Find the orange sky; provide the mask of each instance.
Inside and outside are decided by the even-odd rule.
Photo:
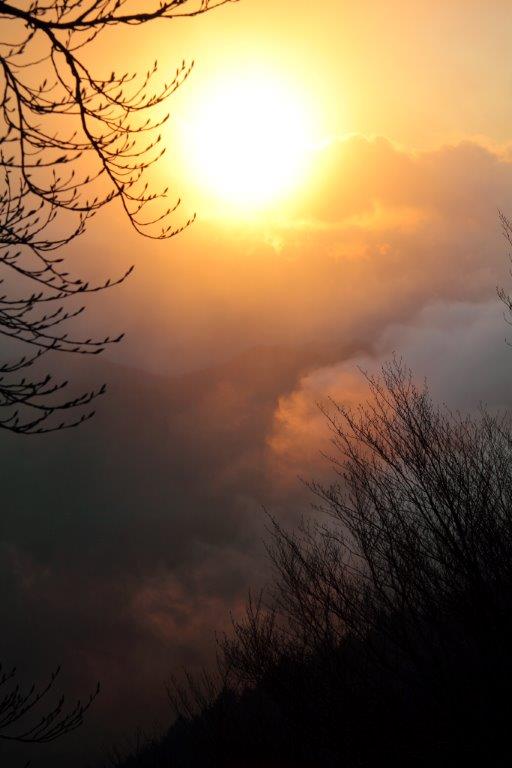
[[[215,71],[238,69],[246,60],[269,63],[302,82],[305,90],[314,92],[325,115],[327,130],[333,134],[351,132],[383,135],[410,148],[432,147],[450,138],[481,134],[493,141],[508,141],[512,113],[510,94],[512,80],[507,66],[512,9],[506,0],[419,0],[413,4],[405,0],[345,2],[341,0],[326,0],[313,6],[288,0],[244,0],[235,6],[227,6],[197,22],[185,23],[165,34],[165,52],[169,59],[194,56],[197,63],[196,71],[182,98],[194,98],[194,90]]]
[[[316,7],[287,1],[244,0],[191,21],[164,23],[145,30],[126,30],[118,35],[119,66],[132,64],[136,38],[137,63],[157,55],[162,74],[173,71],[182,58],[197,60],[193,74],[170,102],[171,122],[164,136],[168,153],[154,172],[184,198],[177,224],[195,210],[199,220],[188,230],[170,242],[147,242],[133,235],[117,217],[99,217],[87,238],[101,267],[137,263],[136,275],[94,310],[92,322],[103,328],[107,303],[110,323],[127,331],[127,342],[109,353],[116,360],[157,372],[176,374],[203,368],[257,346],[326,347],[355,342],[381,350],[383,337],[391,350],[390,328],[410,325],[432,308],[465,305],[496,306],[495,285],[506,282],[506,255],[496,211],[512,211],[512,98],[512,63],[507,63],[512,11],[508,2],[472,0],[441,2],[346,2],[327,0]],[[307,170],[290,191],[251,216],[251,209],[239,216],[204,188],[184,154],[183,130],[220,82],[262,70],[262,83],[287,83],[301,106],[312,111],[316,142]],[[497,332],[501,344],[504,334],[501,324]],[[105,240],[105,225],[113,235]]]
[[[409,149],[435,148],[444,142],[478,136],[491,143],[507,143],[512,116],[511,79],[507,64],[512,10],[507,0],[456,0],[410,3],[405,0],[345,2],[341,0],[327,0],[314,6],[289,0],[242,0],[194,20],[173,21],[145,29],[126,30],[117,36],[116,64],[134,66],[133,50],[137,50],[136,65],[158,57],[162,75],[173,71],[182,58],[196,61],[195,71],[185,87],[173,99],[171,105],[175,123],[179,124],[202,97],[211,82],[245,68],[262,67],[291,82],[304,93],[306,103],[315,104],[325,136],[341,136],[351,133],[383,136]],[[179,147],[171,144],[169,152],[176,162],[170,166],[175,179]],[[110,60],[112,37],[106,36],[101,45]]]
[[[159,372],[178,373],[199,369],[256,346],[322,347],[356,341],[377,349],[392,327],[412,324],[431,308],[473,304],[494,307],[496,284],[506,282],[506,255],[496,210],[512,211],[512,98],[512,63],[507,63],[512,12],[509,2],[480,0],[361,2],[326,1],[316,6],[288,1],[243,0],[192,21],[165,23],[148,30],[125,30],[117,37],[128,66],[137,37],[137,63],[157,55],[162,73],[172,71],[182,58],[197,61],[191,77],[171,100],[171,122],[164,135],[168,153],[154,172],[184,198],[178,223],[196,210],[199,219],[189,230],[170,242],[146,242],[132,235],[124,224],[111,217],[107,224],[117,235],[104,241],[105,218],[97,221],[89,237],[102,264],[137,262],[137,274],[109,299],[117,327],[127,329],[127,341],[114,351],[114,359]],[[200,170],[192,174],[183,132],[219,84],[260,70],[264,83],[284,83],[304,110],[311,110],[316,142],[307,169],[291,190],[252,215],[251,207],[240,216],[202,185]],[[93,322],[104,323],[101,297]]]

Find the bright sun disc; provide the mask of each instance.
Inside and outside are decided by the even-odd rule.
[[[293,89],[268,76],[259,74],[233,78],[224,78],[215,85],[204,89],[199,105],[186,125],[186,141],[188,162],[196,182],[209,194],[235,208],[247,210],[261,208],[290,193],[305,175],[311,154],[312,136],[310,114]]]

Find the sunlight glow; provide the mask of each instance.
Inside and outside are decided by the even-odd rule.
[[[269,73],[257,73],[234,76],[228,75],[205,87],[199,95],[198,104],[185,124],[186,161],[195,182],[203,191],[231,208],[247,211],[260,209],[290,194],[306,176],[312,152],[313,136],[312,110],[308,109],[304,99],[288,84],[280,81]]]

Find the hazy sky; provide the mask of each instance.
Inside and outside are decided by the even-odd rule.
[[[0,566],[9,589],[6,606],[10,619],[2,638],[1,657],[38,675],[62,662],[72,695],[103,681],[103,694],[77,742],[88,746],[87,759],[134,728],[168,716],[161,682],[172,671],[213,657],[213,631],[229,625],[229,610],[239,611],[249,588],[265,580],[263,505],[291,524],[310,502],[296,476],[330,477],[319,451],[329,449],[329,436],[315,403],[331,395],[354,403],[365,394],[357,366],[374,369],[394,352],[403,355],[420,377],[428,376],[435,397],[463,409],[510,406],[512,352],[495,285],[512,285],[497,210],[512,213],[512,6],[504,0],[380,1],[301,3],[284,0],[243,0],[197,19],[114,32],[92,54],[110,70],[114,50],[116,67],[138,68],[158,57],[163,75],[184,58],[197,60],[193,74],[171,101],[172,121],[164,136],[169,151],[154,174],[184,198],[176,223],[197,210],[198,222],[174,240],[154,243],[136,236],[114,208],[99,215],[84,238],[67,249],[68,257],[96,274],[114,274],[133,262],[137,271],[126,284],[92,300],[86,320],[90,333],[127,331],[126,341],[95,364],[57,359],[64,376],[112,383],[95,421],[68,435],[3,440],[0,449],[6,475],[1,523]],[[259,90],[276,88],[310,126],[305,158],[286,193],[269,198],[262,207],[238,209],[215,192],[195,166],[197,116],[221,86],[247,75],[260,77]],[[208,120],[200,125],[211,162],[230,147],[250,159],[262,147],[236,123],[251,101],[231,113],[222,138]],[[273,159],[266,174],[271,188],[282,157],[280,105],[266,110],[264,101],[254,119]],[[66,766],[74,741],[54,746]],[[242,163],[249,187],[255,165]]]

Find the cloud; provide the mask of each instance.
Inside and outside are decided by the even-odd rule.
[[[149,244],[137,241],[139,273],[121,289],[102,300],[119,327],[127,330],[127,342],[113,351],[119,360],[161,372],[177,373],[214,364],[253,346],[337,342],[350,338],[371,339],[387,324],[407,320],[433,301],[482,301],[492,298],[497,283],[507,282],[507,250],[498,219],[498,209],[512,212],[512,164],[506,151],[467,141],[422,153],[409,153],[384,139],[356,136],[333,142],[318,153],[315,175],[303,194],[282,209],[270,212],[263,222],[243,223],[200,220],[185,235],[170,243]],[[98,251],[107,248],[106,261],[114,258],[114,244],[107,246],[98,238]],[[105,309],[94,312],[98,328],[106,326]]]
[[[506,328],[498,301],[479,304],[457,303],[440,303],[428,306],[411,323],[388,325],[376,341],[372,354],[358,355],[333,365],[321,367],[303,377],[294,391],[281,397],[275,412],[273,427],[268,437],[269,463],[280,477],[290,480],[298,475],[329,477],[329,463],[322,454],[328,454],[331,448],[328,424],[320,408],[330,409],[330,399],[352,408],[367,398],[368,391],[363,372],[378,374],[381,367],[397,353],[409,367],[420,384],[426,379],[433,398],[440,404],[445,404],[454,411],[475,411],[482,405],[494,410],[507,410],[512,406],[512,350],[505,342]]]
[[[512,167],[507,149],[493,148],[475,141],[465,141],[424,152],[408,152],[395,146],[383,136],[371,139],[360,136],[332,141],[319,155],[316,184],[305,209],[315,220],[339,223],[374,212],[380,207],[404,209],[417,208],[429,215],[447,219],[456,216],[467,222],[475,222],[511,201],[510,183]]]
[[[504,343],[506,330],[494,292],[496,283],[505,282],[506,257],[495,210],[512,208],[512,165],[503,153],[468,142],[422,154],[410,154],[384,140],[355,137],[329,145],[320,158],[314,194],[265,225],[244,229],[203,222],[171,244],[142,244],[140,277],[93,305],[93,322],[105,327],[107,311],[129,335],[119,352],[132,367],[55,358],[57,367],[78,386],[91,380],[110,382],[110,391],[95,420],[77,432],[24,442],[2,435],[0,454],[4,469],[0,526],[0,567],[6,590],[4,608],[9,619],[1,640],[0,656],[39,676],[60,661],[68,671],[67,690],[81,694],[101,678],[104,690],[82,739],[113,741],[124,729],[168,713],[161,683],[171,670],[206,659],[214,647],[213,630],[225,628],[230,609],[237,611],[250,587],[258,587],[269,577],[262,540],[265,534],[264,506],[290,524],[309,507],[310,497],[296,477],[328,477],[329,433],[316,403],[328,397],[356,403],[365,392],[356,366],[375,367],[396,349],[420,376],[428,375],[435,396],[465,409],[485,399],[492,407],[508,405],[510,351]],[[97,231],[97,252],[115,263],[118,238]]]

